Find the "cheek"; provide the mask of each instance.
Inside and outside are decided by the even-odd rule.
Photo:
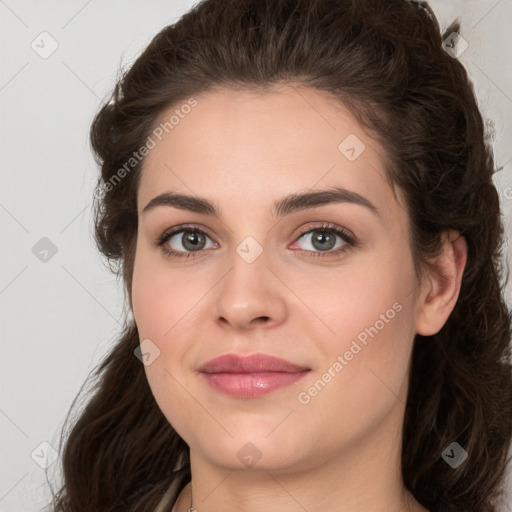
[[[132,295],[133,313],[141,339],[148,338],[153,339],[160,346],[173,335],[178,326],[181,319],[185,320],[187,313],[198,300],[190,279],[186,277],[186,273],[170,272],[162,257],[141,250],[135,258],[132,287]]]
[[[404,328],[403,318],[412,316],[412,311],[406,306],[414,297],[416,283],[412,263],[407,256],[389,254],[375,258],[368,258],[337,271],[329,270],[322,273],[317,272],[314,279],[309,276],[302,276],[300,280],[294,279],[294,292],[308,306],[304,312],[313,323],[308,320],[308,325],[315,328],[317,333],[316,339],[326,354],[341,350],[348,350],[352,340],[358,338],[363,344],[366,339],[386,337],[395,331],[400,331]]]
[[[333,429],[333,435],[337,435],[337,423],[343,419],[343,429],[357,436],[363,425],[369,427],[382,420],[397,401],[406,401],[405,390],[406,379],[414,335],[414,293],[416,282],[412,261],[406,252],[390,252],[365,262],[344,273],[316,283],[308,299],[308,304],[322,319],[324,325],[318,322],[324,334],[316,336],[317,346],[324,355],[323,366],[317,369],[316,375],[300,388],[304,393],[299,401],[315,416],[320,415]]]
[[[190,396],[185,390],[189,387],[188,376],[183,371],[184,359],[186,355],[186,325],[194,315],[193,305],[199,300],[186,277],[176,272],[171,273],[156,258],[141,251],[137,255],[134,265],[132,288],[133,315],[137,325],[140,341],[148,339],[158,347],[158,356],[149,364],[144,366],[147,380],[158,406],[169,422],[188,441],[187,432],[200,412],[191,407]]]

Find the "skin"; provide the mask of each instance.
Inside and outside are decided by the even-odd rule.
[[[384,177],[383,152],[341,104],[316,90],[283,84],[267,93],[218,89],[196,97],[198,103],[146,157],[138,193],[139,226],[132,289],[132,310],[142,340],[149,338],[161,352],[145,369],[150,387],[162,412],[190,448],[192,482],[181,493],[173,512],[187,511],[192,502],[196,511],[339,511],[342,503],[344,512],[426,511],[404,488],[401,472],[400,451],[410,361],[415,333],[430,335],[440,331],[457,301],[467,250],[465,240],[453,231],[445,232],[443,252],[424,281],[416,278],[408,236],[409,218],[399,189],[396,198]],[[206,385],[196,369],[212,357],[231,352],[271,354],[312,369],[301,381],[259,398],[240,399],[223,395]],[[271,214],[273,202],[289,194],[333,187],[342,187],[362,195],[377,207],[379,215],[358,204],[333,203],[275,218]],[[367,327],[373,326],[397,302],[403,308],[345,365],[307,404],[299,403],[298,394],[311,388]],[[209,236],[192,258],[171,259],[153,242],[168,229],[186,223],[198,224]],[[154,196],[171,191],[208,198],[222,210],[221,219],[164,205],[143,214],[142,209]],[[300,235],[299,228],[318,228],[324,221],[349,229],[359,244],[349,248],[336,234],[336,247],[322,251],[309,234]],[[355,134],[367,148],[352,162],[337,147],[350,134]],[[235,250],[247,236],[253,236],[263,251],[250,265]],[[242,462],[236,454],[249,441],[262,456],[251,468]],[[186,252],[181,233],[166,244],[171,249]],[[160,118],[170,119],[174,106]],[[308,258],[313,251],[321,257]]]

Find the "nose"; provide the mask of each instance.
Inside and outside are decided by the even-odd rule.
[[[269,266],[268,260],[264,251],[255,260],[250,263],[236,253],[232,259],[232,266],[215,288],[215,294],[214,320],[224,328],[230,326],[234,329],[242,331],[275,327],[285,320],[287,311],[284,293],[286,288]]]

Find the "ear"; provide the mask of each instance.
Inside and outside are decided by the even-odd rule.
[[[453,310],[458,299],[461,285],[462,277],[467,259],[467,243],[465,239],[458,231],[448,230],[442,233],[442,252],[432,263],[432,268],[422,285],[422,290],[418,299],[416,317],[416,332],[421,335],[426,336],[434,335],[441,330]]]

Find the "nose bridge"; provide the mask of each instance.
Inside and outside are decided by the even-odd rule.
[[[269,223],[267,216],[263,211],[257,214],[255,206],[250,203],[243,204],[239,202],[235,210],[238,214],[236,223],[230,229],[230,235],[233,253],[229,263],[242,271],[247,267],[249,274],[256,269],[260,272],[264,271],[265,264],[270,264],[269,252],[272,244],[271,240],[273,232],[271,223]]]
[[[241,242],[236,245],[230,259],[230,270],[226,277],[226,286],[231,294],[238,296],[246,302],[252,298],[253,300],[257,298],[265,286],[269,284],[268,280],[271,274],[267,267],[270,263],[268,253],[269,249],[258,242],[254,236],[248,235],[243,238]],[[225,292],[229,291],[224,289]]]
[[[230,259],[230,269],[218,285],[216,296],[216,309],[215,313],[217,320],[221,318],[233,325],[240,327],[248,327],[253,320],[264,318],[277,321],[284,311],[284,304],[275,277],[268,267],[271,263],[269,248],[264,246],[253,235],[247,235],[234,247],[234,251]]]
[[[236,246],[235,252],[247,265],[251,265],[259,259],[261,264],[261,260],[267,261],[267,257],[261,258],[263,252],[268,251],[268,247],[264,248],[263,245],[264,241],[259,242],[254,236],[250,235],[244,237],[242,241]],[[262,239],[261,235],[259,238]]]

